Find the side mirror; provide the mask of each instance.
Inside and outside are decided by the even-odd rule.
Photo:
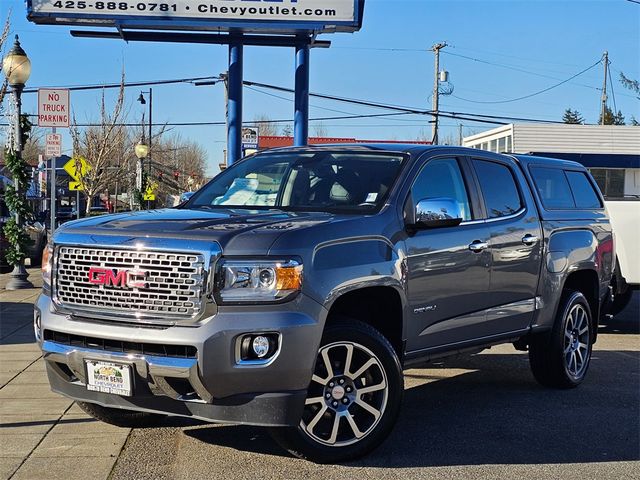
[[[416,204],[415,215],[415,227],[420,228],[431,228],[455,226],[460,224],[463,220],[463,216],[458,202],[453,199],[445,197],[422,199]]]

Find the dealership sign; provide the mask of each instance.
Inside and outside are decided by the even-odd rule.
[[[115,26],[119,28],[146,28],[227,31],[232,29],[247,32],[268,32],[277,33],[355,31],[360,30],[364,0],[27,0],[28,18],[35,23],[50,24],[66,24],[94,26]]]

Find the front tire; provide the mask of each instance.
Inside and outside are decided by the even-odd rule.
[[[545,386],[564,389],[577,387],[584,379],[589,366],[592,351],[593,337],[593,327],[592,316],[589,304],[584,295],[580,291],[566,290],[562,296],[553,329],[547,333],[535,335],[531,340],[529,351],[530,364],[534,376],[539,383]]]
[[[129,428],[141,428],[155,426],[159,424],[165,417],[165,415],[143,412],[133,411],[116,408],[112,408],[106,407],[96,404],[84,402],[76,402],[81,409],[92,417],[103,422],[120,427]]]
[[[397,354],[387,339],[371,326],[355,320],[344,319],[327,326],[322,339],[313,376],[309,387],[303,415],[299,425],[295,427],[271,429],[271,434],[278,443],[293,455],[319,463],[334,463],[358,458],[372,451],[388,436],[397,418],[404,390],[403,375]]]

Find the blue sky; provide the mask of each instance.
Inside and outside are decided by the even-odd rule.
[[[441,67],[449,71],[455,96],[442,97],[441,110],[558,120],[567,106],[579,110],[590,123],[597,122],[603,73],[600,65],[568,83],[533,98],[507,103],[475,103],[507,100],[536,92],[565,79],[598,61],[605,49],[609,51],[616,105],[628,119],[633,115],[640,120],[640,101],[617,81],[620,70],[632,78],[640,79],[640,4],[624,0],[367,0],[362,31],[352,34],[324,35],[333,47],[311,51],[311,91],[430,109],[433,77],[433,54],[427,50],[437,41],[449,42],[441,57]],[[177,44],[127,43],[121,41],[71,38],[68,27],[31,25],[26,19],[23,0],[0,0],[0,17],[5,18],[11,8],[12,32],[18,34],[33,64],[29,87],[56,86],[118,82],[123,66],[128,81],[138,81],[216,75],[226,70],[227,47]],[[190,85],[154,86],[154,122],[224,121],[223,91],[221,86],[197,87]],[[425,116],[370,119],[332,120],[324,123],[330,135],[371,139],[414,139],[431,129]],[[245,79],[293,87],[294,51],[281,48],[247,47],[245,51]],[[292,118],[293,102],[245,88],[245,122],[262,113],[274,118]],[[185,138],[196,140],[206,148],[210,173],[215,173],[225,147],[224,126],[175,128]],[[312,98],[311,117],[340,115],[328,109],[358,114],[384,113],[378,110]],[[72,92],[72,107],[79,121],[96,119],[99,92]],[[130,121],[139,121],[143,107],[135,101],[140,89],[127,89]],[[445,119],[441,137],[457,133],[458,121]],[[492,127],[463,121],[465,135]],[[35,95],[24,95],[25,111],[35,111]],[[71,141],[66,137],[65,148],[71,148]]]

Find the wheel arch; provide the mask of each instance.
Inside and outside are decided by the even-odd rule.
[[[373,327],[386,337],[393,347],[402,364],[404,356],[404,310],[406,303],[400,290],[392,286],[367,286],[351,290],[335,298],[328,309],[327,324],[346,318],[356,319]]]
[[[595,342],[597,336],[598,322],[600,314],[599,289],[599,280],[598,273],[592,269],[581,269],[568,274],[563,284],[563,290],[576,290],[581,292],[588,301],[591,312],[592,320],[593,341]],[[559,304],[557,308],[561,308]]]

